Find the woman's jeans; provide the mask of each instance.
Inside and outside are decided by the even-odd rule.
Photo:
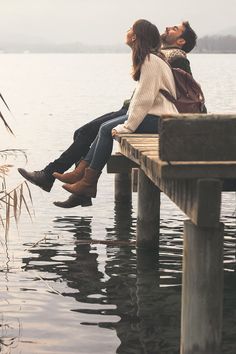
[[[128,117],[126,114],[117,118],[115,118],[108,122],[102,124],[100,128],[97,136],[84,160],[90,163],[90,168],[101,171],[103,169],[112,153],[113,143],[113,138],[111,134],[112,129],[118,125],[118,124],[122,124],[126,121]],[[151,133],[158,133],[158,129],[159,117],[152,115],[147,115],[134,133],[148,134]]]

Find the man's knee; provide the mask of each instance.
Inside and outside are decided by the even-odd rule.
[[[83,128],[84,127],[81,127],[75,131],[73,135],[73,139],[74,141],[78,139],[80,136],[85,134],[85,132]]]
[[[74,142],[76,140],[79,133],[79,129],[78,128],[75,132],[74,130],[73,138]]]

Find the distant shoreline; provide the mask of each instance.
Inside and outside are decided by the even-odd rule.
[[[115,54],[124,53],[130,53],[130,49],[125,45],[120,43],[112,45],[110,44],[106,45],[94,44],[85,44],[80,42],[70,43],[59,43],[61,44],[39,42],[35,41],[30,42],[9,42],[0,42],[0,53],[35,53],[39,54],[46,53],[55,53],[63,54],[61,53],[76,54],[74,53],[83,54],[81,53],[90,54],[100,54],[117,53]],[[197,45],[191,53],[208,54],[236,54],[236,36],[232,35],[228,35],[220,36],[215,35],[213,36],[206,36],[202,37],[197,40]]]

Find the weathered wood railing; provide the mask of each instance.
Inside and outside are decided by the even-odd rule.
[[[117,139],[120,145],[121,155],[113,156],[108,165],[108,172],[116,174],[116,181],[115,196],[116,200],[131,200],[131,168],[139,168],[138,193],[137,232],[137,247],[158,247],[159,235],[160,203],[160,191],[164,192],[190,219],[184,223],[184,245],[182,295],[181,344],[181,354],[221,354],[222,313],[223,293],[223,225],[220,220],[221,194],[222,190],[236,190],[236,144],[236,115],[179,115],[175,116],[162,116],[159,128],[159,134],[138,135],[134,134],[126,135],[120,135]]]

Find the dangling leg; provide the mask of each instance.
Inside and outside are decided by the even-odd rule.
[[[111,133],[112,128],[119,124],[123,123],[126,119],[127,115],[114,119],[112,121],[105,123],[100,127],[99,132],[97,137],[85,158],[85,161],[89,162],[89,167],[85,169],[85,173],[84,177],[80,181],[73,184],[66,184],[62,187],[70,192],[78,195],[82,195],[91,197],[95,198],[97,191],[97,183],[100,175],[103,168],[107,162],[111,154],[113,146],[113,139]]]
[[[50,192],[51,189],[55,180],[55,176],[53,176],[53,171],[58,171],[63,172],[69,168],[77,161],[83,156],[85,156],[88,150],[89,150],[89,146],[91,142],[88,136],[81,130],[81,133],[77,134],[77,138],[69,148],[57,159],[46,166],[43,170],[30,172],[22,168],[18,168],[19,173],[27,180],[48,192]]]
[[[71,184],[76,182],[82,179],[84,175],[85,169],[86,168],[89,166],[88,162],[82,159],[74,170],[71,172],[66,173],[62,174],[55,172],[53,173],[53,177],[61,181],[62,182]]]
[[[111,112],[104,115],[100,117],[95,119],[77,130],[74,135],[74,141],[68,149],[62,153],[60,157],[47,165],[43,170],[30,172],[22,168],[18,169],[19,172],[25,179],[41,188],[49,193],[51,189],[55,180],[53,173],[56,172],[62,173],[68,169],[74,164],[79,161],[82,157],[86,155],[92,142],[93,142],[98,132],[99,128],[104,122],[112,120],[115,117],[122,115],[127,109],[122,109],[116,112]]]

